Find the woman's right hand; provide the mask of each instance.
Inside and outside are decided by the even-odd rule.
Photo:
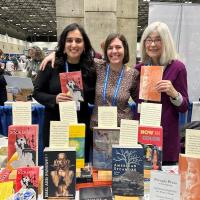
[[[51,53],[43,59],[43,60],[40,65],[40,70],[42,70],[42,72],[45,68],[47,64],[47,63],[51,61],[52,67],[54,67],[55,59],[55,52],[53,52]]]
[[[72,96],[65,93],[59,93],[56,97],[56,102],[58,105],[60,101],[61,102],[72,101],[73,100]]]

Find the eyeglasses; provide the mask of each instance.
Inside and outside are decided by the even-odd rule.
[[[161,43],[161,39],[159,38],[154,39],[154,40],[150,38],[147,38],[145,41],[146,46],[147,45],[151,45],[153,43],[156,45],[160,45]]]
[[[66,38],[66,43],[73,43],[73,41],[78,44],[82,43],[83,41],[83,39],[81,38]]]

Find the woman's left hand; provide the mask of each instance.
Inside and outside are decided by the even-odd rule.
[[[178,93],[172,84],[170,80],[160,80],[162,81],[158,81],[156,85],[156,90],[159,92],[164,92],[169,96],[173,98],[177,97],[178,95]]]

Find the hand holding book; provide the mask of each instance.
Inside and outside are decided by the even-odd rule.
[[[73,98],[70,94],[70,92],[66,92],[68,93],[59,93],[56,97],[56,102],[58,105],[60,101],[61,102],[72,101],[73,99]]]

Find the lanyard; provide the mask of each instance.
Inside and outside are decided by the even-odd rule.
[[[117,84],[115,88],[114,95],[112,98],[112,106],[116,106],[117,101],[117,97],[118,93],[120,87],[124,72],[125,67],[123,66],[125,65],[123,65],[119,76],[117,82]],[[104,81],[104,86],[102,95],[103,97],[103,103],[105,106],[106,102],[106,94],[108,82],[110,71],[110,65],[107,65],[106,71],[106,75]]]
[[[67,61],[65,63],[65,71],[68,72],[69,71],[69,67]]]

